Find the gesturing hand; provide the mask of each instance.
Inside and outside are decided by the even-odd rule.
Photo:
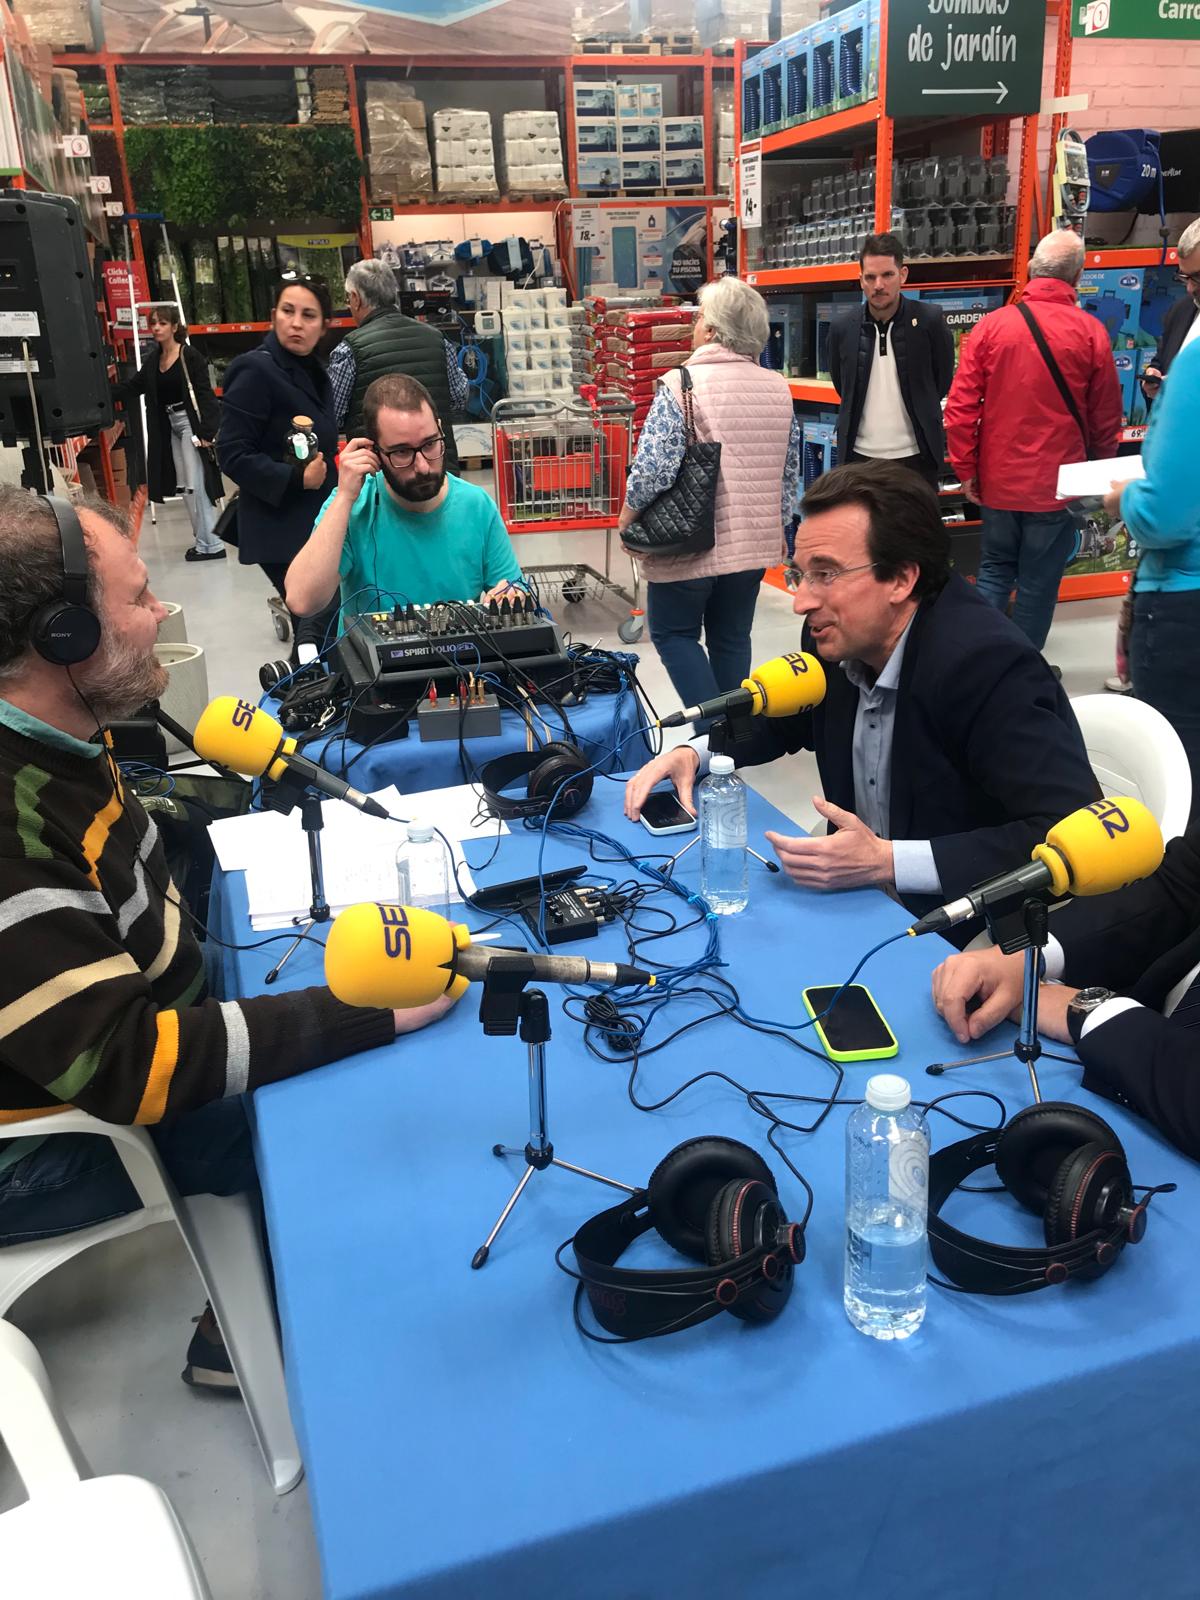
[[[788,876],[799,885],[823,890],[842,889],[892,882],[894,877],[892,845],[875,834],[856,816],[819,797],[814,797],[814,807],[839,831],[826,837],[790,837],[770,832],[766,835]]]

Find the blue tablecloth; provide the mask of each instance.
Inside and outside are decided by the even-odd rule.
[[[302,1441],[327,1592],[337,1600],[392,1596],[727,1600],[787,1596],[1073,1600],[1081,1594],[1192,1597],[1198,1589],[1190,1528],[1200,1436],[1199,1172],[1136,1119],[1083,1093],[1077,1067],[1044,1063],[1043,1095],[1091,1103],[1121,1131],[1137,1182],[1179,1181],[1179,1192],[1154,1203],[1147,1238],[1099,1282],[999,1301],[931,1291],[926,1324],[908,1343],[878,1344],[855,1333],[842,1311],[844,1109],[837,1108],[817,1135],[786,1140],[817,1192],[805,1261],[785,1314],[763,1329],[720,1318],[682,1335],[615,1349],[585,1343],[571,1324],[571,1283],[554,1268],[552,1250],[612,1193],[558,1169],[534,1177],[482,1272],[469,1265],[515,1182],[516,1163],[491,1156],[497,1139],[521,1146],[527,1135],[526,1051],[519,1041],[484,1037],[474,989],[443,1024],[394,1045],[257,1092],[257,1136],[295,1419]],[[702,1133],[734,1135],[766,1153],[793,1217],[802,1197],[741,1097],[708,1082],[656,1115],[637,1112],[626,1097],[626,1068],[592,1060],[556,1003],[549,1055],[550,1131],[562,1158],[637,1184],[677,1141]],[[904,924],[903,912],[873,891],[818,897],[758,869],[747,914],[721,924],[722,953],[752,1015],[798,1020],[802,985],[840,980],[865,948]],[[644,1064],[639,1090],[657,1099],[704,1066],[723,1066],[759,1088],[824,1094],[827,1070],[784,1044],[725,1021],[703,1025]],[[927,1096],[926,1062],[960,1054],[928,1003],[928,973],[947,948],[928,939],[902,941],[879,955],[864,974],[902,1044],[896,1068]],[[947,1214],[989,1236],[1040,1244],[1040,1223],[1003,1196],[958,1196]],[[1014,1063],[963,1070],[937,1087],[997,1087],[1013,1111],[1029,1100],[1025,1072]],[[603,783],[583,820],[644,848],[650,841],[620,819],[620,787]],[[534,870],[538,835],[516,831],[486,876],[497,879]],[[228,960],[229,987],[259,992],[271,950]],[[214,897],[229,929],[245,927],[244,887],[231,877]],[[283,972],[292,986],[320,978],[320,953],[307,946]],[[582,849],[550,840],[547,867],[583,860]],[[752,792],[751,829],[786,824]],[[615,957],[621,935],[608,929],[586,951]],[[680,961],[700,952],[696,931],[673,941]],[[859,1093],[871,1066],[849,1068],[845,1094]],[[934,1115],[935,1147],[959,1135]],[[697,877],[696,850],[680,862],[683,877]],[[671,1255],[646,1241],[641,1259]]]
[[[345,772],[356,787],[368,793],[394,783],[403,794],[463,783],[457,740],[422,742],[413,721],[408,738],[379,743],[358,756],[363,746],[337,736],[305,746],[305,755],[339,774]],[[644,720],[634,693],[627,691],[620,694],[591,694],[583,704],[568,709],[566,714],[576,741],[603,772],[617,772],[638,767],[651,753],[644,731]],[[464,746],[468,760],[476,771],[487,761],[525,748],[526,723],[515,711],[502,710],[502,734],[493,738],[471,738]],[[540,703],[532,714],[537,736],[544,741],[571,738],[560,713]]]

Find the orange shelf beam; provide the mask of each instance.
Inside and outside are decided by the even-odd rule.
[[[834,114],[763,136],[759,141],[749,140],[747,144],[759,143],[763,156],[854,133],[874,133],[883,113],[882,102],[876,99]]]

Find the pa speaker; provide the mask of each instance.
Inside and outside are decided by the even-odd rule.
[[[35,438],[31,378],[44,440],[59,442],[112,424],[113,407],[82,217],[76,200],[68,197],[7,189],[0,191],[0,441],[7,445]],[[22,345],[27,345],[32,374],[28,373]]]

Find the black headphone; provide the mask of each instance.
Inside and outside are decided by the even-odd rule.
[[[93,655],[99,645],[101,633],[100,619],[87,601],[88,567],[85,540],[78,516],[67,501],[56,495],[41,495],[40,499],[52,512],[58,529],[63,563],[63,581],[60,595],[38,607],[30,621],[31,642],[39,654],[54,665],[68,667],[81,663]]]
[[[1004,1129],[988,1131],[940,1150],[930,1159],[928,1233],[931,1258],[951,1284],[969,1292],[996,1295],[1025,1293],[1065,1282],[1069,1278],[1097,1279],[1111,1267],[1127,1243],[1137,1244],[1145,1234],[1148,1205],[1154,1194],[1173,1190],[1173,1183],[1142,1191],[1145,1198],[1137,1202],[1124,1151],[1113,1129],[1098,1115],[1070,1103],[1046,1102],[1021,1110]],[[938,1214],[952,1193],[973,1173],[992,1165],[1005,1188],[1028,1210],[1042,1216],[1046,1248],[1022,1248],[983,1241],[950,1226]]]
[[[794,1267],[805,1259],[804,1225],[788,1222],[770,1169],[757,1151],[732,1139],[707,1135],[680,1144],[658,1164],[645,1187],[582,1225],[572,1241],[578,1272],[566,1267],[561,1258],[567,1243],[555,1254],[559,1268],[577,1280],[574,1306],[576,1323],[582,1333],[601,1342],[623,1342],[658,1336],[695,1326],[725,1311],[748,1323],[767,1323],[780,1313],[790,1297]],[[630,1244],[652,1228],[682,1254],[703,1265],[698,1269],[633,1270],[614,1265]],[[581,1321],[581,1298],[585,1291],[597,1323],[616,1337],[609,1341],[589,1331]]]
[[[565,819],[577,813],[591,797],[594,778],[592,764],[578,746],[564,740],[549,742],[537,750],[504,755],[487,762],[480,771],[479,780],[488,806],[494,816],[507,819],[545,816],[553,802],[554,815]],[[523,777],[527,779],[525,797],[519,798],[500,792]]]

